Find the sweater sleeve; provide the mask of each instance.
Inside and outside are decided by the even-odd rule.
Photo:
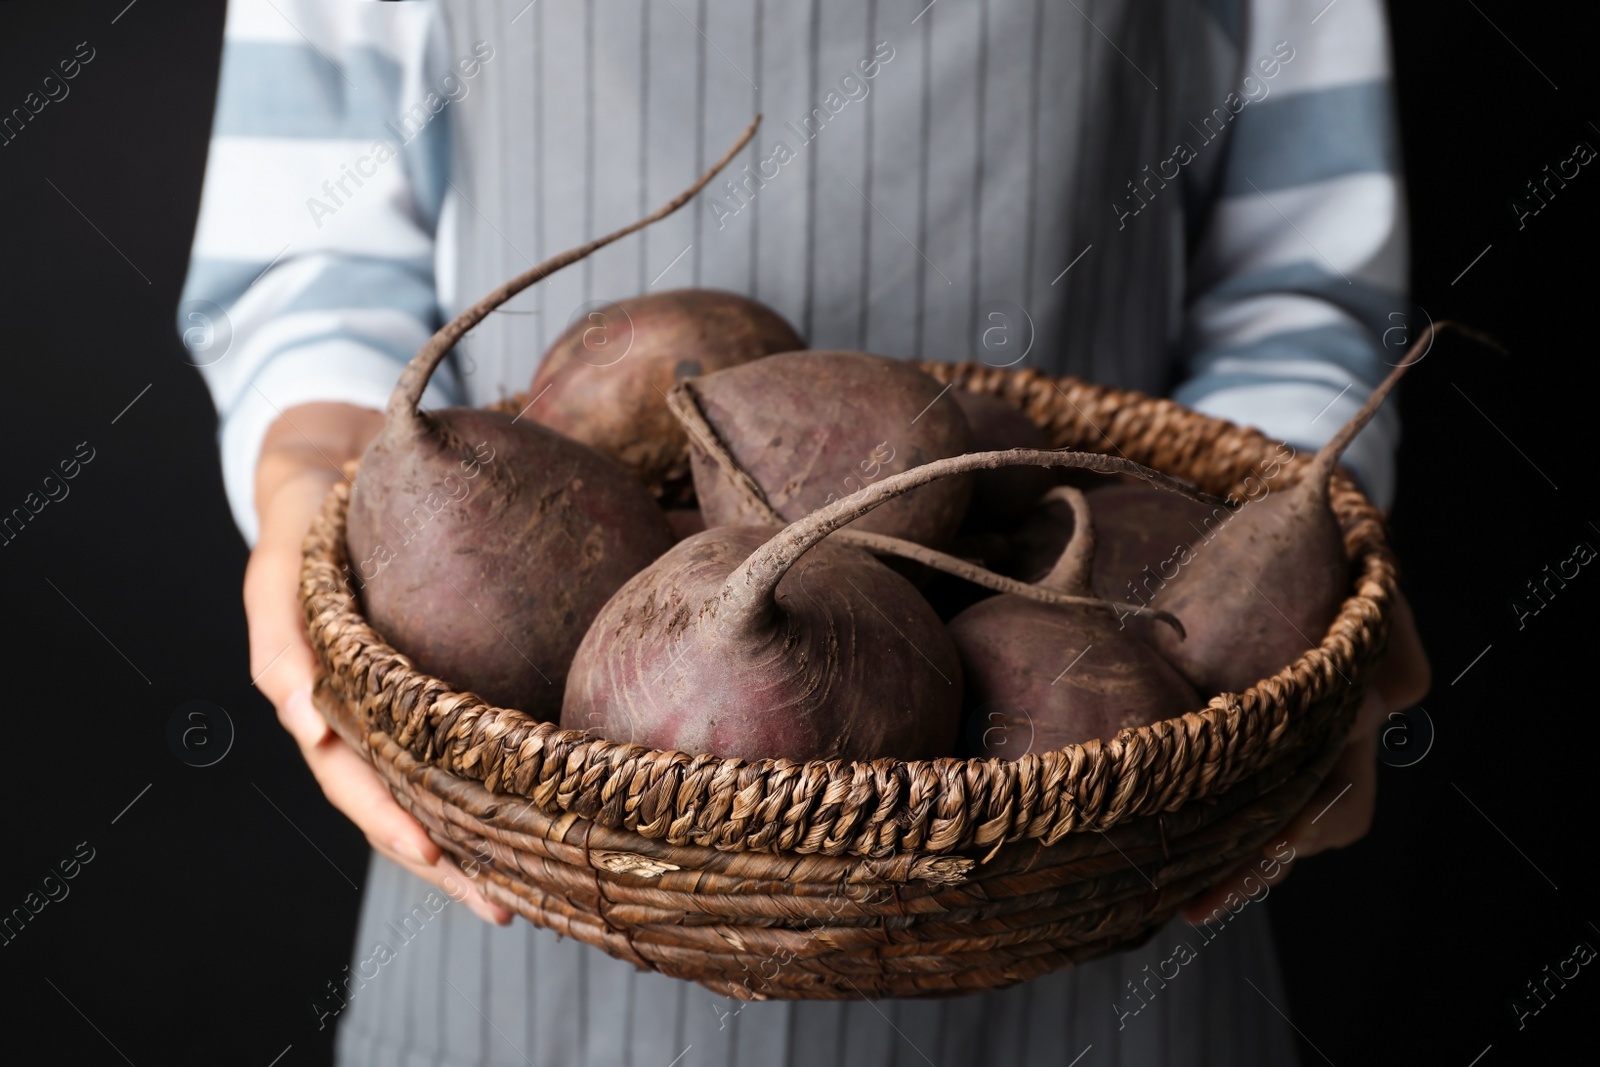
[[[198,221],[178,317],[178,328],[217,405],[224,482],[232,514],[248,543],[258,535],[252,488],[256,463],[267,427],[285,410],[300,403],[329,400],[382,409],[403,365],[440,323],[433,251],[448,177],[448,101],[464,91],[466,73],[448,65],[441,23],[432,4],[329,4],[308,0],[229,0],[219,84]],[[447,362],[423,399],[428,407],[459,402],[459,380]]]
[[[1217,111],[1195,116],[1202,133],[1226,124],[1229,144],[1190,252],[1190,280],[1184,342],[1187,378],[1173,396],[1201,412],[1255,427],[1302,450],[1318,448],[1359,407],[1405,350],[1407,231],[1391,80],[1389,42],[1383,0],[1341,0],[1327,7],[1249,0],[1242,23],[1240,84]],[[1393,498],[1398,416],[1389,404],[1354,441],[1343,458],[1375,503],[1386,509]]]

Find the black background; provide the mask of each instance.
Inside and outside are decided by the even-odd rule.
[[[84,841],[95,858],[0,954],[0,1032],[70,1063],[270,1063],[328,1062],[332,1028],[319,1033],[308,1001],[346,966],[364,871],[365,842],[326,802],[249,678],[239,584],[246,553],[223,503],[210,400],[173,330],[202,176],[223,15],[219,6],[140,3],[111,2],[7,5],[0,11],[0,108],[8,112],[84,39],[97,56],[0,156],[5,378],[0,512],[15,506],[85,440],[96,451],[70,488],[0,551],[0,601],[5,607],[3,808],[8,817],[0,911],[9,912]],[[1509,201],[1582,140],[1600,147],[1591,36],[1575,23],[1579,6],[1480,1],[1403,5],[1393,14],[1414,234],[1413,298],[1433,317],[1465,319],[1500,338],[1510,355],[1442,340],[1402,392],[1401,492],[1392,527],[1436,679],[1424,706],[1437,735],[1421,763],[1381,769],[1377,825],[1358,848],[1301,864],[1269,900],[1305,1064],[1591,1062],[1600,975],[1587,967],[1519,1029],[1509,1002],[1582,939],[1600,947],[1600,898],[1592,865],[1597,567],[1587,567],[1519,631],[1511,600],[1582,540],[1600,547],[1600,510],[1593,491],[1595,240],[1600,173],[1591,163],[1520,229]],[[226,758],[210,768],[185,766],[167,744],[168,720],[191,698],[225,707],[237,732]]]

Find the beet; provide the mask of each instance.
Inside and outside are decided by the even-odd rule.
[[[665,517],[672,531],[675,541],[680,541],[696,533],[703,531],[706,527],[702,514],[696,508],[673,508],[665,511]]]
[[[1070,543],[1075,529],[1075,516],[1072,507],[1061,494],[1052,493],[1037,501],[1034,507],[1008,535],[993,535],[984,539],[985,557],[994,567],[1021,580],[1032,583],[1039,583],[1048,575]],[[1162,496],[1175,495],[1157,491]]]
[[[669,547],[673,537],[661,512],[642,485],[617,463],[551,430],[497,412],[457,408],[423,413],[418,407],[427,380],[455,343],[495,308],[534,282],[681,207],[713,177],[754,134],[753,122],[733,149],[684,193],[645,219],[546,261],[501,286],[439,330],[406,366],[390,399],[384,427],[365,452],[351,491],[346,538],[362,603],[373,626],[421,669],[494,703],[548,719],[558,714],[565,676],[584,629],[615,590]]]
[[[1215,534],[1234,513],[1227,506],[1204,503],[1188,496],[1128,482],[1091,489],[1087,495],[1097,534],[1091,582],[1094,595],[1105,599],[1148,603],[1155,589],[1170,579],[1184,553]],[[1055,496],[1041,501],[1007,538],[994,538],[989,557],[1000,570],[1028,582],[1038,582],[1050,571],[1071,538],[1074,522],[1072,510],[1067,500]]]
[[[1097,542],[1091,586],[1095,597],[1133,602],[1138,587],[1130,585],[1131,578],[1148,578],[1140,568],[1158,569],[1182,541],[1196,539],[1195,528],[1208,531],[1231,514],[1227,501],[1195,491],[1189,484],[1172,478],[1156,488],[1137,476],[1068,470],[1062,475],[1085,475],[1067,483],[1074,488],[1091,485],[1087,492],[1096,524]],[[1024,583],[1039,583],[1052,570],[1071,539],[1074,528],[1073,508],[1063,496],[1051,493],[1039,498],[1025,516],[1008,531],[963,532],[951,545],[948,552],[974,565]],[[964,608],[982,597],[941,577],[929,597]],[[996,585],[977,579],[968,579],[995,590]]]
[[[1322,640],[1350,587],[1349,561],[1341,528],[1329,504],[1329,481],[1341,453],[1371,418],[1415,359],[1412,354],[1429,346],[1437,329],[1447,324],[1432,323],[1356,414],[1313,457],[1296,482],[1244,504],[1210,539],[1194,545],[1187,558],[1179,558],[1177,574],[1160,586],[1151,602],[1182,617],[1190,632],[1182,643],[1158,632],[1149,635],[1159,649],[1202,693],[1240,692],[1285,668]]]
[[[962,540],[962,555],[953,555],[907,539],[865,529],[857,522],[833,535],[835,539],[897,561],[894,566],[921,587],[940,577],[934,571],[994,592],[1014,594],[1047,603],[1058,603],[1062,596],[1042,587],[997,574],[982,565],[983,545],[989,548],[1008,543],[1000,534],[966,535]],[[738,510],[742,524],[779,527],[790,521],[771,506],[759,485],[740,468],[687,390],[675,390],[670,398],[672,409],[684,425],[698,460],[722,473],[718,485],[726,495],[724,510]],[[1222,501],[1169,476],[1135,465],[1136,474],[1115,473],[1111,476],[1131,478],[1216,505]],[[941,617],[948,617],[944,608],[951,608],[951,614],[971,601],[968,589],[953,593],[947,589],[933,592],[942,604]],[[1091,468],[1062,468],[1069,473]],[[977,475],[995,473],[983,468]]]
[[[569,676],[562,724],[572,728],[595,729],[607,739],[727,758],[868,759],[884,754],[915,760],[947,755],[953,750],[960,704],[960,666],[940,621],[908,581],[857,548],[825,540],[778,574],[778,580],[735,597],[732,577],[774,537],[772,528],[721,526],[689,537],[622,590],[590,628]],[[892,690],[881,685],[885,675],[896,679]]]
[[[649,486],[688,474],[688,444],[683,431],[666,406],[665,395],[680,380],[739,365],[775,353],[804,348],[804,342],[788,322],[766,305],[734,293],[708,289],[684,289],[627,298],[594,310],[572,325],[550,346],[533,380],[528,417],[623,463]]]
[[[1045,468],[1026,466],[979,472],[974,478],[972,495],[961,529],[966,532],[1009,530],[1025,516],[1039,498],[1056,484],[1060,472]],[[1014,448],[1046,449],[1051,446],[1045,432],[1018,408],[991,395],[955,388],[949,393],[967,418],[972,433],[973,451],[993,451]]]
[[[1091,602],[1053,606],[1002,594],[972,605],[948,623],[963,664],[969,708],[969,746],[976,755],[1015,759],[1031,751],[1050,751],[1096,739],[1110,740],[1124,729],[1147,725],[1201,707],[1201,697],[1161,655],[1122,626],[1117,605]],[[1067,507],[1074,523],[1070,541],[1041,583],[1061,593],[1088,596],[1096,539],[1088,504],[1080,489],[1063,487],[1051,490],[1050,499]]]
[[[1097,489],[1087,494],[1098,538],[1091,582],[1096,595],[1112,600],[1149,599],[1145,589],[1158,583],[1175,568],[1184,548],[1192,549],[1217,533],[1236,513],[1223,506],[1210,506],[1184,496],[1129,483]]]
[[[730,472],[717,462],[706,442],[691,432],[691,463],[698,499],[709,526],[766,523],[765,512],[750,508],[744,478],[784,522],[792,522],[883,477],[973,449],[966,417],[943,385],[909,363],[857,351],[790,352],[681,382],[672,394],[675,409],[693,406],[736,468]],[[894,501],[857,522],[856,529],[875,531],[933,546],[947,542],[959,526],[971,495],[970,477],[949,478]]]
[[[727,758],[868,759],[884,756],[912,759],[949,755],[954,747],[962,696],[960,665],[945,628],[913,586],[861,550],[827,536],[898,496],[951,475],[1019,463],[1152,472],[1122,459],[1088,453],[1016,450],[955,456],[887,477],[776,532],[770,527],[715,526],[680,543],[622,587],[585,633],[568,678],[561,724],[616,741]]]

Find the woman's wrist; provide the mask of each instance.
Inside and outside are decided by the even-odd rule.
[[[285,498],[313,495],[319,500],[329,487],[343,477],[342,466],[346,461],[359,457],[382,426],[382,412],[340,403],[312,403],[289,408],[269,428],[257,463],[255,483],[255,501],[263,539],[267,536],[271,516]]]

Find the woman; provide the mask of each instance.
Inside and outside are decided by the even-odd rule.
[[[331,801],[366,833],[374,852],[355,955],[359,962],[420,904],[429,917],[356,996],[314,1004],[319,1025],[338,1024],[341,1063],[736,1064],[882,1063],[1287,1064],[1297,1059],[1263,908],[1197,930],[1175,920],[1142,949],[988,994],[941,1001],[737,1004],[530,926],[483,899],[310,706],[312,666],[296,599],[300,539],[343,460],[361,454],[400,368],[441,319],[527,265],[632,219],[686,185],[759,110],[763,130],[726,177],[679,214],[538,285],[472,333],[430,388],[427,404],[481,403],[525,386],[545,345],[596,301],[693,284],[749,293],[785,314],[813,345],[1043,369],[1161,394],[1307,448],[1321,444],[1399,356],[1393,327],[1404,320],[1405,227],[1390,95],[1388,41],[1380,0],[1349,0],[1318,12],[1285,1],[1052,4],[1039,0],[882,0],[780,4],[761,0],[519,0],[391,5],[235,0],[230,5],[208,174],[181,319],[197,357],[218,405],[228,499],[253,550],[244,583],[253,670]],[[1296,858],[1360,839],[1371,820],[1377,723],[1427,690],[1427,664],[1403,605],[1391,654],[1327,786],[1269,851],[1275,883]],[[1390,407],[1354,442],[1345,463],[1381,507],[1391,500],[1397,421]],[[1189,906],[1195,921],[1215,910],[1231,883]]]

